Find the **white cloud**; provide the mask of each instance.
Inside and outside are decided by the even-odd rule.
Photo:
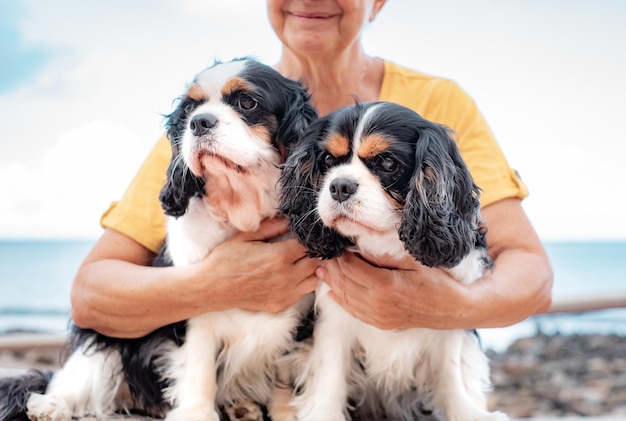
[[[98,223],[100,216],[114,198],[120,197],[129,181],[145,156],[145,147],[127,127],[102,121],[93,121],[61,135],[40,158],[24,162],[13,162],[0,169],[0,196],[11,199],[0,202],[0,208],[2,215],[10,215],[10,218],[0,218],[0,233],[8,236],[81,237],[92,238],[102,233]]]

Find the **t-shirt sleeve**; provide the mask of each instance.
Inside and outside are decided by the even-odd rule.
[[[121,233],[133,239],[155,253],[161,248],[165,238],[165,217],[158,196],[165,182],[167,168],[171,155],[171,149],[167,137],[163,136],[154,146],[120,200],[112,203],[108,210],[102,216],[100,221],[102,228],[109,228]]]
[[[473,177],[475,182],[482,191],[480,200],[483,207],[506,198],[518,198],[522,199],[528,196],[528,190],[516,171],[512,169],[489,127],[472,98],[463,91],[456,83],[448,81],[445,87],[446,92],[441,94],[446,98],[439,121],[454,130],[460,151]]]
[[[522,199],[529,195],[527,188],[518,175],[510,166],[488,125],[472,98],[454,81],[425,74],[386,61],[384,78],[380,96],[381,100],[396,102],[412,109],[427,119],[447,126],[454,131],[460,151],[476,183],[482,190],[480,200],[483,207],[503,199],[515,197]]]

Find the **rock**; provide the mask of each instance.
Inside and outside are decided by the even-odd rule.
[[[489,396],[489,408],[506,412],[511,418],[554,417],[572,417],[606,415],[618,415],[626,419],[626,337],[611,335],[549,335],[539,334],[533,337],[520,339],[511,345],[507,351],[500,353],[489,351],[494,389]],[[59,348],[35,349],[4,349],[0,348],[0,375],[16,375],[30,367],[58,369]],[[149,420],[149,418],[123,416],[119,415],[105,421],[132,420]],[[96,421],[87,417],[84,421]]]
[[[504,411],[512,417],[556,416],[590,416],[616,414],[623,414],[626,407],[626,338],[615,335],[558,335],[550,336],[539,334],[533,337],[521,339],[512,344],[507,351],[500,354],[489,352],[494,387],[489,403],[490,408]]]

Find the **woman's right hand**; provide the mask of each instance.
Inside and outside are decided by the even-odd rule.
[[[309,258],[304,247],[293,237],[279,238],[288,232],[285,220],[279,218],[263,221],[257,232],[247,233],[239,233],[217,246],[206,258],[194,265],[194,283],[199,295],[207,304],[206,310],[237,308],[244,310],[278,312],[295,303],[306,294],[316,289],[318,281],[315,271],[318,265],[319,259]]]
[[[154,253],[124,234],[107,228],[78,269],[72,288],[72,317],[75,324],[84,328],[90,328],[112,337],[129,338],[140,337],[160,327],[208,312],[236,308],[248,310],[277,312],[296,302],[303,296],[316,288],[317,278],[314,273],[318,260],[306,257],[304,248],[294,239],[270,242],[274,238],[287,232],[285,221],[277,219],[263,222],[257,232],[237,234],[217,247],[204,259],[192,265],[175,267],[151,267]]]

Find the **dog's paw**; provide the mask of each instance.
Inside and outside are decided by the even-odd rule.
[[[57,396],[32,393],[27,402],[27,416],[32,421],[71,421],[72,415],[72,411],[68,404],[61,398]]]
[[[345,415],[342,413],[338,413],[322,412],[314,411],[316,412],[311,412],[304,414],[299,414],[296,420],[303,421],[322,421],[320,420],[329,421],[347,421]]]
[[[489,413],[485,411],[484,413],[472,415],[467,415],[467,413],[461,414],[450,414],[446,417],[448,421],[510,421],[510,418],[505,414],[501,412],[493,412]]]
[[[181,407],[171,410],[167,415],[164,421],[220,421],[219,415],[211,405],[203,405],[202,406],[186,407]]]
[[[510,421],[510,419],[506,414],[502,412],[496,411],[477,418],[476,417],[475,421]]]
[[[251,401],[241,401],[233,404],[225,408],[225,410],[228,416],[230,421],[263,421],[263,411],[259,405]]]
[[[270,410],[270,413],[272,421],[298,421],[297,414],[294,408],[290,406],[279,408],[275,408],[275,407]]]

